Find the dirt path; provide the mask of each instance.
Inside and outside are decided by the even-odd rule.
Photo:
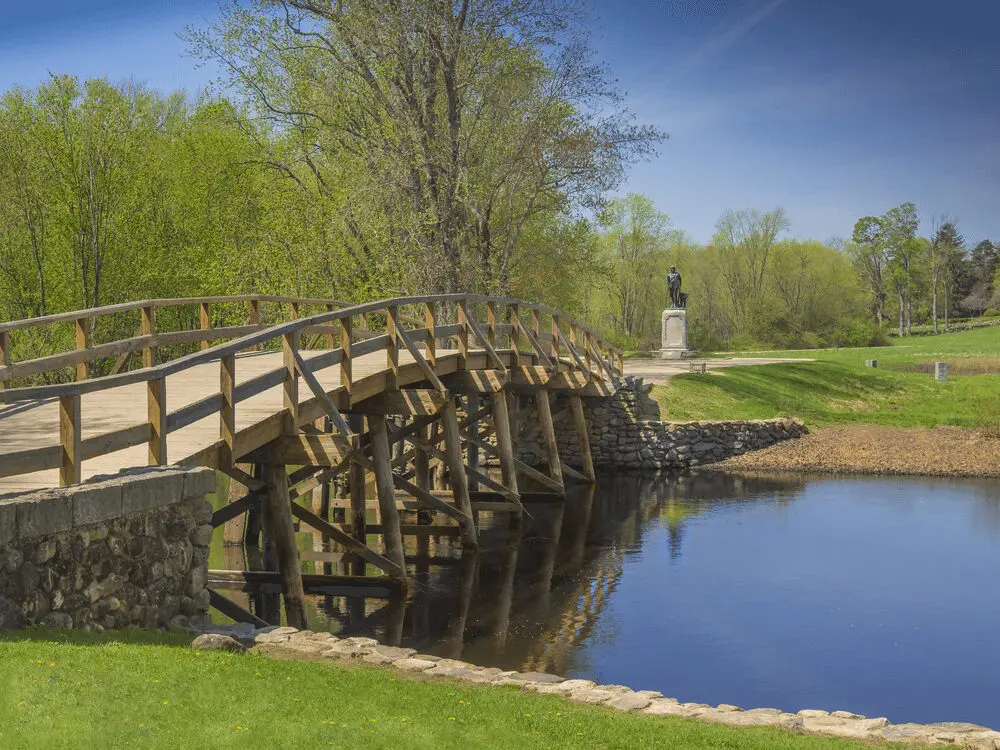
[[[952,427],[924,428],[901,428],[861,425],[823,428],[805,437],[739,456],[713,466],[725,469],[780,471],[814,471],[834,473],[907,474],[958,476],[1000,477],[1000,439],[990,437],[979,431]]]
[[[670,377],[692,371],[692,365],[699,365],[704,362],[707,369],[711,370],[741,366],[762,365],[793,362],[811,362],[816,360],[797,358],[728,358],[720,359],[665,360],[657,359],[629,359],[624,361],[624,370],[626,375],[632,375],[643,378],[647,383],[662,384]]]

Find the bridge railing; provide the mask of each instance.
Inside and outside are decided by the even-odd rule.
[[[399,372],[399,349],[408,350],[425,377],[434,383],[438,349],[448,346],[464,359],[475,349],[502,369],[497,347],[529,355],[552,371],[576,371],[599,381],[622,374],[622,352],[569,316],[545,306],[512,298],[456,294],[395,298],[355,305],[335,301],[258,295],[147,300],[0,324],[0,385],[14,378],[77,366],[77,381],[0,389],[0,404],[43,399],[59,399],[59,436],[51,445],[0,454],[0,478],[58,468],[61,486],[80,482],[82,462],[144,443],[148,444],[148,465],[168,464],[167,435],[215,414],[219,415],[219,441],[185,461],[230,470],[236,458],[263,444],[283,431],[316,421],[335,407],[315,379],[315,373],[329,367],[339,366],[340,406],[350,406],[354,382],[352,364],[355,358],[383,350],[390,384]],[[86,321],[100,316],[138,310],[141,314],[141,335],[91,347],[82,335],[73,351],[11,364],[8,335],[15,330],[70,322],[86,331]],[[143,382],[148,392],[146,421],[82,438],[81,396]],[[166,377],[212,361],[220,362],[219,392],[168,412]],[[276,386],[283,386],[284,410],[263,428],[235,432],[236,405]],[[238,354],[281,347],[283,365],[237,385],[235,373]],[[155,332],[155,310],[182,305],[199,305],[201,327],[194,331]],[[143,368],[89,379],[85,363],[142,350]],[[251,320],[244,326],[211,328],[208,305],[243,301],[250,306]],[[290,307],[290,320],[269,325],[253,320],[261,302],[277,302]],[[180,343],[201,343],[202,350],[156,364],[158,347]],[[328,351],[303,360],[303,337],[312,337]],[[300,375],[316,396],[301,404],[297,395]],[[327,311],[300,317],[302,307],[325,306]],[[210,341],[231,337],[230,341],[212,346]],[[458,321],[439,326],[438,319]]]

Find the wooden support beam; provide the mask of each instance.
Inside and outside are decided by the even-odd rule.
[[[339,319],[340,331],[340,341],[342,352],[342,356],[340,364],[340,384],[346,395],[347,404],[350,405],[352,401],[353,382],[352,361],[352,319],[349,317]]]
[[[236,416],[234,395],[235,381],[235,354],[226,354],[220,358],[220,391],[222,398],[222,407],[220,411],[220,436],[222,443],[219,454],[220,468],[231,468],[234,464],[235,420]]]
[[[148,462],[149,466],[164,465],[168,464],[167,443],[167,424],[166,379],[162,377],[147,381],[147,410],[150,429],[148,445]]]
[[[79,394],[59,397],[59,413],[61,456],[59,480],[60,487],[79,483],[81,479],[82,456],[81,451],[81,398]]]
[[[542,366],[522,366],[512,372],[509,388],[513,391],[522,391],[543,388],[553,391],[567,391],[574,392],[578,395],[607,397],[614,394],[614,389],[605,383],[596,381],[589,378],[586,372],[579,370],[554,373]]]
[[[234,480],[241,484],[249,490],[256,492],[262,492],[265,487],[264,482],[260,479],[254,477],[238,466],[218,469]],[[244,462],[249,465],[254,462]]]
[[[384,529],[383,538],[385,546],[385,556],[402,570],[406,570],[399,518],[395,503],[395,490],[388,439],[388,434],[385,417],[380,415],[368,415],[367,422],[371,439],[376,486],[379,503],[380,519]]]
[[[315,376],[308,364],[302,357],[300,352],[296,350],[293,354],[297,370],[302,376],[310,390],[322,405],[328,417],[342,438],[349,440],[353,439],[353,434],[348,424]]]
[[[459,300],[457,304],[457,313],[460,330],[457,338],[459,355],[459,369],[465,369],[469,351],[469,325],[470,319],[466,300]]]
[[[325,343],[327,349],[332,350],[336,348],[336,338],[333,332],[325,334]],[[336,306],[332,304],[328,304],[326,307],[327,312],[332,312],[336,310]]]
[[[562,367],[560,360],[560,338],[561,334],[559,325],[560,319],[558,315],[553,314],[551,320],[551,325],[550,330],[551,336],[550,349],[554,372],[559,373]]]
[[[373,397],[357,403],[352,406],[351,412],[366,414],[399,415],[408,417],[433,415],[437,414],[441,407],[449,397],[436,389],[402,389],[391,391],[385,391]]]
[[[303,523],[319,531],[325,536],[382,570],[388,575],[396,577],[403,577],[405,572],[402,564],[393,561],[369,548],[364,542],[365,538],[364,533],[355,536],[333,525],[304,507],[294,503],[290,505],[292,515]],[[330,507],[334,506],[333,500]]]
[[[209,598],[209,605],[214,608],[227,617],[237,622],[249,623],[258,628],[268,627],[270,624],[266,621],[262,619],[223,596],[212,588],[208,588]]]
[[[519,365],[518,358],[520,343],[520,333],[522,326],[519,317],[519,307],[516,303],[509,306],[509,319],[510,323],[509,342],[509,347],[514,351],[515,355],[514,366]]]
[[[404,592],[399,580],[383,576],[371,576],[320,574],[303,573],[302,577],[304,590],[336,596],[385,598]],[[251,591],[280,586],[280,575],[273,571],[209,570],[208,575],[209,586],[234,590]]]
[[[445,388],[434,369],[427,361],[408,334],[399,325],[397,308],[388,308],[390,317],[393,321],[393,330],[397,339],[402,342],[405,347],[420,368],[425,377],[435,389],[441,392],[445,392]]]
[[[487,335],[490,345],[494,348],[498,345],[497,326],[497,316],[496,303],[491,301],[487,303]]]
[[[261,321],[259,302],[256,298],[249,301],[250,312],[248,320],[248,323],[252,325],[260,325]],[[261,348],[259,345],[255,345],[250,348],[251,351],[257,351]]]
[[[75,338],[76,350],[79,351],[87,349],[89,345],[88,341],[87,322],[87,318],[78,318],[75,322]],[[75,369],[75,381],[85,381],[88,377],[88,362],[84,361],[76,362]]]
[[[518,494],[516,458],[511,432],[509,414],[505,392],[498,392],[490,395],[493,425],[496,435],[497,451],[501,466],[501,471],[504,485],[513,493]]]
[[[213,513],[211,524],[214,528],[229,522],[246,512],[262,497],[258,493],[252,492],[238,499],[228,503],[218,510]],[[242,543],[243,540],[241,536],[236,543]]]
[[[581,460],[583,467],[583,472],[589,482],[594,482],[596,478],[590,447],[589,435],[581,397],[572,392],[568,397],[572,414],[576,429],[580,448]]]
[[[557,482],[560,486],[564,486],[562,467],[551,409],[550,395],[547,391],[540,390],[535,393],[535,402],[537,414],[545,446],[547,462],[551,479]]]
[[[350,506],[348,520],[355,530],[353,537],[363,545],[366,541],[364,530],[366,522],[366,480],[365,467],[357,460],[356,453],[350,462],[348,475]],[[352,415],[349,420],[354,432],[360,434],[364,428],[364,418],[359,415]],[[354,566],[354,572],[358,574],[364,574],[363,563],[359,563]]]
[[[303,629],[307,628],[304,594],[298,552],[295,540],[294,528],[288,484],[288,476],[284,465],[270,465],[264,464],[262,481],[266,484],[265,523],[269,537],[274,543],[281,575],[286,617],[289,626]]]
[[[200,302],[200,328],[203,332],[211,329],[210,307],[208,302]],[[210,348],[211,342],[207,338],[200,342],[200,349],[203,350]]]
[[[473,518],[470,497],[468,491],[468,482],[462,458],[461,439],[454,400],[449,399],[441,410],[441,423],[445,445],[445,460],[456,496],[456,507],[467,519],[462,522],[462,542],[464,547],[478,547],[478,537]]]

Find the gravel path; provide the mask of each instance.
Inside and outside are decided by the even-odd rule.
[[[807,436],[729,459],[712,466],[727,469],[782,471],[814,471],[834,473],[898,474],[1000,477],[1000,439],[989,437],[979,431],[954,427],[922,428],[902,428],[862,425],[822,428]]]

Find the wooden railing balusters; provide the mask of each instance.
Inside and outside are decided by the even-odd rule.
[[[250,309],[249,324],[254,325],[260,325],[261,319],[259,305],[259,300],[255,299],[249,300]],[[260,345],[255,345],[250,347],[250,351],[260,351]]]
[[[211,323],[209,302],[200,302],[200,328],[203,332],[211,329]],[[200,349],[203,350],[210,348],[210,341],[206,338],[200,342]]]
[[[235,400],[234,396],[235,384],[235,354],[225,354],[220,361],[220,392],[222,396],[222,404],[220,412],[220,437],[222,441],[222,447],[219,460],[221,470],[225,471],[232,468],[235,464],[234,457],[234,441],[236,432],[235,421]]]
[[[492,302],[487,302],[487,336],[490,343],[495,349],[498,343],[497,334],[497,316],[496,303]]]
[[[387,353],[387,366],[389,371],[387,374],[387,388],[394,391],[398,386],[399,360],[399,337],[397,333],[398,319],[398,307],[394,306],[390,306],[386,308],[386,331],[389,338]]]
[[[350,407],[352,403],[352,381],[353,377],[352,368],[352,317],[346,317],[339,320],[340,328],[340,340],[342,352],[342,356],[340,366],[340,384],[344,389],[346,396],[346,404],[341,404],[342,407]]]
[[[298,331],[282,334],[283,363],[285,372],[283,383],[283,406],[286,411],[282,428],[283,434],[292,435],[297,434],[299,409],[298,388],[298,378],[295,359],[295,354],[298,348]]]
[[[554,372],[558,373],[563,369],[560,360],[560,317],[554,313],[551,317],[551,332],[552,340],[550,346],[550,350],[553,362],[553,366]]]
[[[509,306],[509,317],[511,329],[509,335],[509,343],[510,347],[515,353],[515,358],[514,365],[519,367],[519,360],[518,355],[520,344],[520,334],[519,307],[516,303]]]
[[[88,348],[87,322],[87,318],[78,318],[75,322],[75,336],[76,350],[80,351]],[[76,363],[75,370],[75,379],[77,382],[86,380],[88,377],[88,362],[82,361]]]
[[[436,334],[436,319],[435,306],[433,302],[425,303],[425,324],[428,335],[426,345],[426,358],[428,362],[432,367],[436,365],[436,353],[438,341]]]
[[[327,348],[331,350],[335,349],[335,334],[331,332],[327,334],[325,339]],[[326,310],[329,312],[333,312],[336,310],[336,306],[331,304],[326,305]]]
[[[0,367],[8,367],[11,363],[10,336],[8,331],[0,331]],[[5,389],[9,381],[8,377],[4,376],[0,378],[0,392]]]
[[[167,441],[167,424],[166,381],[164,377],[147,380],[147,404],[149,429],[148,454],[148,462],[150,466],[164,465],[168,464]]]
[[[62,456],[60,465],[59,482],[60,486],[66,486],[79,483],[81,479],[82,458],[81,451],[81,397],[78,393],[59,397],[59,408],[60,442],[62,450]]]
[[[460,331],[458,335],[459,365],[459,369],[466,369],[469,349],[469,314],[467,306],[467,300],[464,297],[457,302],[458,320],[460,327]]]
[[[141,311],[140,336],[153,336],[155,331],[155,307],[152,305],[142,307]],[[156,347],[150,344],[143,348],[143,368],[149,368],[155,366],[157,352]]]

